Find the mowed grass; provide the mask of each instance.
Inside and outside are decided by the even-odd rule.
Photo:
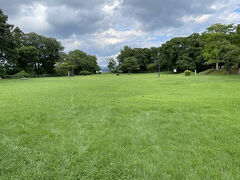
[[[0,80],[0,179],[195,179],[240,179],[240,76],[190,76],[165,74],[159,79],[156,74],[137,74],[125,75],[104,74],[82,77],[76,77],[68,79],[67,77],[30,79],[26,81],[18,80]]]

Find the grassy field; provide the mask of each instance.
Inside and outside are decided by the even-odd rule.
[[[26,81],[18,80],[0,80],[0,179],[195,179],[240,179],[240,76],[196,76],[186,77],[182,75],[162,75],[159,80],[156,74],[117,75],[109,74],[103,74],[84,77],[64,78],[66,77],[30,79]]]

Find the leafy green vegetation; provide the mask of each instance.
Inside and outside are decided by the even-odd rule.
[[[12,76],[12,78],[17,79],[26,77],[30,77],[30,74],[29,74],[24,71],[22,71]]]
[[[240,68],[240,25],[232,25],[234,24],[226,25],[217,23],[217,24],[212,25],[204,32],[200,34],[198,33],[193,33],[192,35],[185,37],[175,37],[163,44],[159,47],[145,48],[133,48],[126,46],[121,50],[117,57],[119,68],[125,72],[127,72],[123,65],[124,63],[124,59],[132,57],[136,58],[139,68],[136,70],[139,72],[146,72],[151,71],[153,72],[160,68],[160,69],[165,70],[171,70],[176,69],[181,72],[183,72],[188,69],[194,71],[200,72],[209,69],[212,65],[216,65],[216,70],[223,68],[227,69],[228,74],[230,74],[231,69],[235,67]]]
[[[221,69],[217,71],[214,69],[208,69],[208,70],[200,72],[200,73],[197,74],[202,75],[224,75],[228,74],[228,71],[225,69]],[[231,70],[231,74],[235,75],[239,75],[240,73],[239,69],[233,68]]]
[[[61,43],[54,38],[47,37],[34,33],[24,33],[17,27],[8,23],[8,16],[3,14],[2,10],[0,8],[0,77],[7,78],[22,71],[29,73],[32,77],[37,76],[45,76],[46,74],[53,75],[69,75],[70,71],[72,75],[79,74],[80,71],[85,70],[90,72],[95,73],[100,70],[99,66],[97,64],[97,59],[95,56],[89,55],[79,50],[71,51],[67,54],[63,52],[64,48]]]
[[[185,76],[190,76],[192,72],[193,71],[187,70],[184,71]]]
[[[90,75],[92,74],[88,71],[84,71],[86,70],[82,71],[81,70],[80,75]]]
[[[84,76],[52,78],[37,78],[26,81],[16,80],[0,80],[0,179],[225,179],[240,179],[240,145],[239,141],[240,123],[240,76],[193,76],[187,77],[183,75],[166,74],[162,73],[161,78],[157,78],[157,74],[140,74],[130,75],[122,74],[118,76],[111,74]]]

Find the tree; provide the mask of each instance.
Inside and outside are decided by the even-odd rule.
[[[36,65],[38,62],[38,58],[39,52],[35,47],[31,46],[24,46],[18,49],[19,58],[17,62],[17,67],[18,71],[22,71],[23,70],[28,73],[34,73],[35,68],[36,70]]]
[[[5,75],[5,71],[3,67],[3,66],[0,65],[0,78]]]
[[[192,58],[185,54],[185,55],[180,56],[177,62],[176,61],[177,68],[183,71],[188,70],[192,70],[196,69],[196,66]]]
[[[108,68],[111,72],[115,72],[116,70],[116,64],[117,64],[115,60],[113,58],[109,58],[108,60],[107,58],[108,65],[107,66]]]
[[[147,69],[147,70],[151,72],[156,71],[156,64],[154,63],[150,63],[152,64],[148,64]]]
[[[126,57],[120,65],[122,71],[123,70],[124,72],[128,72],[129,73],[135,70],[138,70],[139,68],[139,66],[136,58],[134,57],[127,57],[127,59]]]
[[[17,53],[16,46],[12,32],[14,26],[10,24],[8,24],[8,16],[3,14],[2,10],[0,8],[0,65],[4,70],[7,73],[14,73],[15,62],[18,56]]]
[[[23,46],[24,46],[23,39],[22,39],[24,35],[24,34],[19,27],[17,27],[12,31],[13,39],[14,37],[14,42],[17,48],[19,48]]]
[[[210,26],[204,34],[203,34],[206,40],[206,44],[203,55],[207,61],[208,64],[216,64],[216,69],[218,72],[219,68],[219,63],[223,62],[222,61],[222,56],[219,51],[220,51],[220,47],[223,42],[224,44],[224,41],[228,41],[230,38],[230,34],[233,33],[236,28],[233,24],[227,25],[219,24],[215,24],[211,26]]]
[[[62,75],[66,75],[70,76],[70,72],[72,72],[74,68],[74,65],[72,64],[68,61],[65,61],[61,62],[57,62],[56,65],[55,69],[57,74]]]
[[[60,57],[63,50],[64,49],[60,42],[53,38],[50,38],[39,35],[35,33],[28,33],[23,36],[23,44],[26,46],[34,46],[39,52],[39,57],[38,55],[39,60],[36,66],[36,73],[39,74],[44,74],[42,73],[50,74],[54,73],[54,67],[56,63],[60,61]]]
[[[228,41],[227,41],[221,45],[220,48],[220,54],[222,54],[222,59],[227,69],[227,74],[230,74],[231,72],[231,67],[234,65],[239,65],[240,63],[240,47],[237,46],[232,44]],[[239,71],[240,73],[240,69],[239,67]]]
[[[57,63],[56,66],[55,70],[59,73],[65,74],[65,73],[70,72],[73,74],[71,75],[78,74],[82,71],[88,71],[92,73],[96,73],[96,71],[100,70],[100,69],[97,63],[97,59],[96,56],[88,55],[84,52],[80,50],[73,50],[75,51],[70,51],[67,56],[63,55],[62,57],[62,61]]]

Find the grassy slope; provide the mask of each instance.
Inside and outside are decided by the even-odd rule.
[[[224,179],[240,179],[240,110],[240,76],[196,76],[186,77],[182,75],[162,75],[160,79],[154,74],[120,75],[105,74],[93,76],[69,78],[53,78],[31,79],[27,81],[15,80],[0,80],[0,179],[9,178],[29,179],[33,178],[40,179],[62,179],[63,177],[89,179]]]
[[[208,69],[208,70],[200,72],[199,74],[202,75],[227,75],[227,73],[226,69],[220,69],[219,71],[215,71],[212,69]],[[238,73],[238,69],[232,69],[231,72],[232,75],[240,75]]]

